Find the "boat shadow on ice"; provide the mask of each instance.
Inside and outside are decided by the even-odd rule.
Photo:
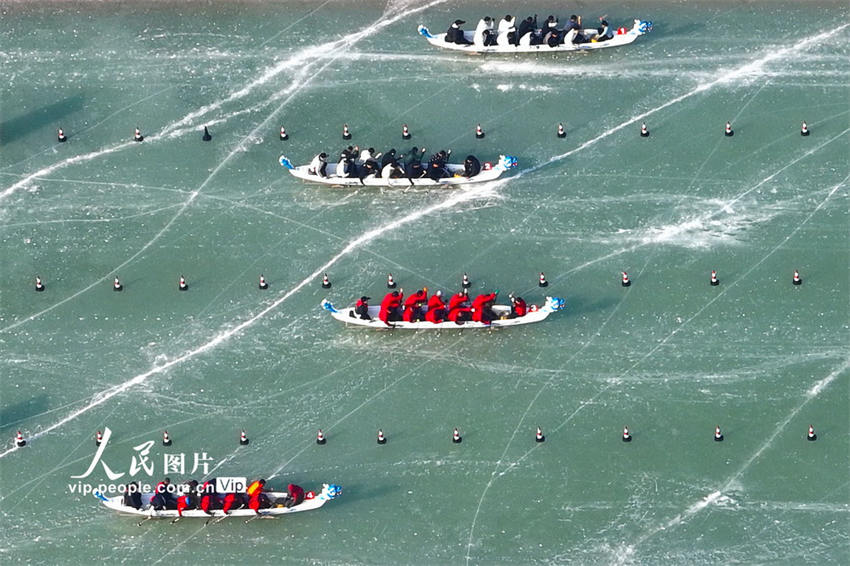
[[[0,122],[0,143],[7,144],[14,140],[46,127],[61,124],[63,118],[83,109],[85,101],[83,94],[75,94],[53,103],[39,107],[19,116]],[[68,139],[72,138],[73,132],[67,134]],[[6,115],[10,114],[7,109]]]
[[[48,396],[44,394],[40,394],[35,396],[4,407],[0,410],[0,430],[13,427],[18,423],[31,417],[43,413],[49,409]]]

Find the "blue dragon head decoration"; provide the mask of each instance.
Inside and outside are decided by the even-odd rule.
[[[640,34],[645,34],[651,32],[654,24],[650,21],[636,20],[636,25],[637,29]]]
[[[326,299],[323,299],[321,303],[321,307],[326,310],[332,313],[335,313],[339,312],[333,305],[331,302]]]
[[[433,38],[433,35],[431,34],[426,26],[420,24],[417,28],[418,33],[424,37],[429,38]]]
[[[291,162],[285,155],[281,155],[279,158],[279,162],[281,166],[285,167],[290,170],[295,169],[295,168]]]
[[[334,484],[323,484],[321,495],[330,500],[334,499],[338,497],[342,494],[342,487],[338,485]]]
[[[552,312],[564,309],[565,307],[565,301],[563,298],[555,297],[546,297],[546,301],[541,310],[548,311]]]
[[[507,155],[500,155],[499,166],[505,170],[516,167],[518,166],[518,162],[516,157]]]

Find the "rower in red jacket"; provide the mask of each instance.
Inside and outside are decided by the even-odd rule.
[[[216,481],[214,478],[205,482],[202,486],[200,504],[200,508],[205,514],[209,514],[217,500],[217,495],[215,492],[215,487]]]
[[[472,303],[472,320],[489,324],[494,317],[494,316],[490,308],[498,293],[498,291],[488,294],[482,294],[477,296]]]
[[[427,287],[423,290],[419,290],[409,296],[404,302],[403,320],[407,322],[415,322],[422,319],[422,305],[427,304]]]
[[[389,326],[391,321],[396,321],[400,319],[397,310],[401,305],[403,297],[403,289],[402,292],[397,291],[393,291],[387,294],[382,301],[378,318],[383,322]]]
[[[425,320],[429,322],[436,323],[442,322],[447,313],[446,304],[441,300],[442,293],[439,289],[435,294],[431,296],[428,302],[428,309],[425,315]]]
[[[462,291],[457,293],[450,297],[448,306],[449,310],[452,310],[459,307],[469,307],[469,298],[466,289]]]
[[[469,305],[469,300],[466,288],[464,290],[452,296],[449,301],[447,320],[460,324],[471,319],[470,313],[471,309]]]
[[[508,318],[515,318],[524,316],[527,312],[527,305],[525,301],[520,297],[515,297],[511,296],[511,312]]]
[[[242,507],[245,504],[242,498],[239,494],[231,492],[232,493],[227,493],[224,497],[222,509],[225,515],[229,513],[231,509],[234,505],[238,504],[237,509]]]

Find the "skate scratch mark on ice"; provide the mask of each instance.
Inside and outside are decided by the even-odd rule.
[[[480,496],[472,521],[467,545],[466,560],[467,565],[471,559],[471,551],[477,519],[487,493],[497,478],[504,475],[528,456],[533,450],[527,451],[520,459],[512,463],[500,473],[499,469],[513,441],[531,409],[543,393],[559,375],[555,374],[542,386],[528,404],[520,419],[503,452],[493,469],[491,475]],[[595,339],[613,318],[628,296],[624,295],[601,324],[599,328],[578,350],[574,352],[563,365],[568,366],[577,358],[593,343]],[[589,403],[584,403],[553,431],[557,432],[561,428]],[[592,402],[614,384],[609,384],[597,393],[591,400]],[[541,352],[529,367],[534,367],[542,352]]]
[[[292,28],[318,11],[326,6],[331,0],[327,0],[300,18],[296,20],[289,25],[282,29],[280,31],[261,43],[256,47],[261,48],[273,41]]]
[[[728,210],[729,206],[737,202],[773,179],[782,172],[819,151],[819,150],[846,135],[850,130],[848,128],[789,162],[751,187],[743,191],[724,203],[717,210],[702,217],[699,222],[687,221],[678,226],[680,233],[689,230],[695,225],[700,225],[705,222]],[[576,272],[598,263],[638,249],[655,242],[650,239],[640,243],[619,249],[576,266],[568,270],[561,275],[549,280],[557,281]],[[672,234],[664,236],[669,240]]]
[[[107,389],[97,395],[90,403],[34,434],[29,438],[36,439],[66,424],[128,389],[145,382],[149,377],[162,373],[175,366],[213,349],[263,318],[304,287],[318,278],[340,259],[369,242],[389,232],[433,213],[450,208],[463,203],[491,195],[495,183],[482,183],[473,189],[456,193],[446,199],[366,232],[348,243],[342,250],[283,295],[251,317],[215,336],[207,342],[177,357],[138,375],[122,383]],[[14,447],[0,453],[0,459],[18,449]]]
[[[162,136],[171,136],[181,127],[193,125],[191,129],[195,129],[194,121],[199,118],[231,101],[244,97],[258,87],[267,83],[283,72],[297,67],[326,56],[330,53],[350,46],[413,14],[427,9],[446,1],[444,0],[435,0],[427,4],[404,10],[400,13],[390,18],[379,20],[364,30],[327,43],[303,49],[287,59],[278,63],[269,69],[256,79],[238,91],[233,93],[224,99],[203,107],[187,115],[182,119],[165,128],[161,133]],[[334,58],[341,56],[337,54]]]
[[[636,547],[660,532],[678,525],[688,520],[715,500],[725,491],[729,489],[734,483],[761,455],[773,442],[777,437],[810,400],[814,398],[810,390],[802,402],[788,414],[786,418],[778,425],[764,443],[724,485],[719,490],[712,493],[704,499],[692,505],[687,509],[664,524],[649,531],[640,536],[633,544],[627,546],[624,553],[629,558],[633,555]],[[817,382],[818,392],[848,370],[850,366],[850,358],[846,358],[843,363],[824,378]],[[616,564],[622,564],[626,562],[625,558]]]
[[[175,85],[170,85],[111,113],[96,123],[73,132],[69,136],[69,138],[79,136],[86,132],[103,124],[112,118],[123,112],[132,108],[148,100],[175,88]],[[2,168],[4,170],[29,161],[36,157],[61,145],[61,142],[57,142],[41,151],[15,163],[10,164]]]
[[[659,111],[707,90],[715,86],[731,82],[756,70],[762,68],[765,64],[789,55],[810,44],[821,41],[847,28],[850,24],[845,24],[836,29],[802,41],[790,47],[772,52],[762,58],[737,68],[714,81],[702,85],[665,103],[636,116],[618,125],[583,143],[577,147],[538,165],[521,171],[514,178],[530,173],[570,156],[627,127],[634,124]],[[625,372],[627,374],[641,363],[696,316],[725,293],[725,290],[704,306],[694,315],[674,331],[660,344]],[[471,525],[465,558],[466,565],[470,563],[475,525],[485,495],[482,494]],[[733,203],[774,177],[794,163],[792,162],[771,175],[753,187],[735,197],[726,206]],[[848,129],[794,161],[799,161],[847,133]],[[828,196],[807,218],[804,223],[818,210],[842,184],[838,184]],[[566,272],[570,273],[602,260],[604,258],[598,258]],[[516,462],[506,469],[504,474],[527,457],[534,449],[532,448]],[[483,493],[486,494],[495,477],[495,469]],[[610,388],[613,382],[595,394],[594,399]],[[582,405],[566,419],[569,420],[586,405]],[[620,254],[622,250],[603,257],[613,257]],[[789,238],[800,228],[801,224],[792,233]],[[557,427],[562,428],[567,421]],[[753,270],[755,265],[743,278]],[[631,248],[637,249],[640,245]]]
[[[312,72],[312,68],[309,64],[302,67],[302,73],[312,73],[306,80],[296,78],[284,92],[288,97],[264,120],[239,142],[236,146],[214,169],[195,191],[191,192],[189,198],[184,201],[177,212],[156,235],[128,259],[88,286],[43,310],[28,316],[7,327],[0,329],[0,333],[13,329],[42,315],[81,295],[110,278],[115,273],[132,262],[162,237],[183,214],[207,185],[226,164],[237,154],[245,148],[245,143],[264,127],[275,115],[279,113],[300,90],[307,86],[338,58],[345,55],[344,51],[340,50],[316,71]],[[379,28],[442,1],[439,0],[428,5],[408,11],[394,18],[377,23],[370,29],[371,33],[361,32],[355,35],[357,39],[347,38],[344,43],[349,45],[374,33]],[[111,152],[123,147],[134,145],[136,142],[129,141],[112,149],[88,154],[88,159]],[[77,157],[47,168],[53,170],[62,167]],[[9,191],[25,182],[30,176],[12,186]],[[1,200],[5,193],[0,193]]]
[[[209,414],[204,413],[178,421],[160,424],[157,429],[146,431],[122,440],[114,440],[110,441],[110,446],[113,441],[116,446],[127,445],[131,444],[139,439],[158,435],[164,429],[170,429],[180,425],[202,419],[208,418]],[[35,482],[40,481],[48,477],[55,472],[61,469],[66,468],[72,465],[84,462],[90,462],[92,456],[89,454],[67,462],[62,465],[58,465],[52,469],[23,483],[15,485],[15,488],[3,494],[0,498],[1,502]],[[84,442],[91,440],[89,436]]]
[[[564,153],[553,157],[547,161],[525,170],[519,173],[529,173],[561,160],[572,155],[629,126],[633,125],[654,114],[673,105],[720,85],[732,83],[760,69],[768,63],[793,55],[799,50],[810,45],[822,42],[849,27],[850,22],[827,32],[806,39],[786,48],[770,52],[762,58],[732,70],[713,81],[699,85],[694,89],[667,102],[633,117],[626,121],[605,131],[575,148]]]
[[[638,538],[635,543],[628,545],[623,554],[632,555],[636,547],[660,532],[679,524],[688,519],[720,496],[722,492],[728,490],[733,484],[761,455],[807,403],[814,398],[827,386],[850,368],[850,358],[845,358],[841,365],[827,376],[814,384],[806,393],[804,400],[786,416],[764,443],[722,487],[664,524],[645,533]],[[741,278],[730,283],[721,292],[685,321],[630,368],[627,373],[652,355],[671,338],[692,321],[730,289],[745,279],[760,265],[780,249],[829,201],[831,196],[846,184],[850,175],[838,184],[834,186],[825,199],[807,215],[805,219],[798,225],[778,244],[741,276]]]
[[[777,251],[799,231],[811,218],[819,210],[829,201],[830,197],[850,179],[850,176],[832,188],[824,200],[780,243],[747,271],[737,280],[731,282],[723,288],[721,292],[675,329],[663,340],[624,372],[621,377],[627,376],[639,365],[652,355],[683,328],[691,322],[728,291],[736,285],[747,278],[755,269]],[[557,427],[553,429],[556,433],[586,406],[594,401],[603,393],[617,383],[613,382],[601,390],[572,413]],[[809,392],[810,397],[816,395],[822,388],[824,383],[828,384],[831,379],[819,381]],[[531,448],[522,457],[505,469],[501,476],[523,461],[535,448]]]
[[[231,101],[244,97],[258,87],[267,83],[284,71],[299,66],[304,66],[306,62],[325,56],[329,53],[344,47],[348,47],[361,40],[410,15],[444,2],[446,0],[436,0],[428,4],[403,11],[394,17],[379,21],[363,31],[347,36],[335,41],[302,50],[286,60],[277,64],[252,82],[222,100],[213,103],[188,114],[183,118],[166,126],[158,133],[146,137],[146,142],[151,142],[160,138],[173,137],[188,132],[197,132],[197,126],[193,122],[199,118]],[[0,202],[21,188],[27,186],[30,182],[70,165],[91,160],[136,145],[136,142],[129,141],[89,153],[69,158],[58,162],[27,175],[0,193]],[[183,125],[192,127],[179,130]]]
[[[76,218],[45,220],[38,220],[4,225],[3,228],[26,226],[33,225],[62,224],[87,223],[104,223],[117,222],[134,218],[153,215],[158,213],[178,207],[181,204],[173,204],[163,207],[149,210],[135,214],[124,216],[108,218],[98,218],[94,219]]]
[[[372,402],[399,383],[411,376],[428,364],[432,363],[433,358],[429,356],[421,363],[414,367],[404,374],[387,384],[373,395],[369,396],[358,405],[342,416],[329,427],[323,429],[329,431],[338,426],[358,411]],[[312,445],[312,442],[306,444],[284,463],[274,470],[267,478],[272,479]],[[460,342],[464,339],[463,334],[446,347],[446,350],[451,350]]]

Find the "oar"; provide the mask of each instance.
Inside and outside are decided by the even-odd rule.
[[[176,517],[168,524],[174,524],[180,520],[182,518],[179,516],[177,517]]]
[[[139,527],[145,522],[155,517],[154,516],[152,513],[151,515],[149,515],[139,522],[137,524]]]
[[[246,524],[258,518],[269,518],[268,513],[261,513],[257,512],[254,516],[243,522]]]
[[[218,518],[214,521],[213,520],[213,524],[217,524],[221,522],[226,518],[230,516],[229,514],[224,514],[223,516]],[[243,508],[244,507],[244,503],[242,503],[234,510],[238,510]]]

